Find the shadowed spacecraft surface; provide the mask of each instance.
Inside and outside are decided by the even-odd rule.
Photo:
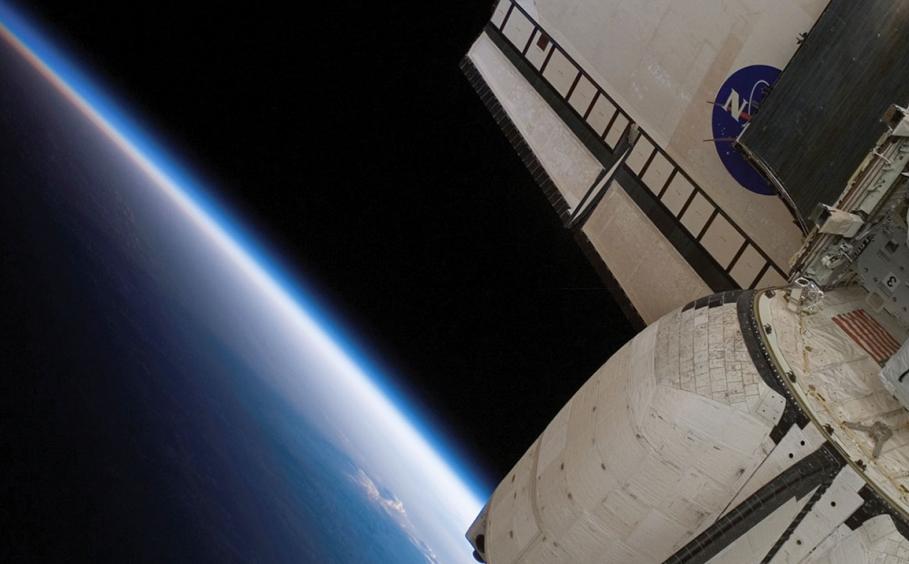
[[[0,167],[7,200],[0,214],[7,231],[3,261],[19,275],[4,281],[4,298],[31,303],[28,314],[6,320],[29,337],[35,346],[8,354],[13,367],[33,376],[21,384],[36,400],[23,399],[3,415],[42,440],[33,444],[14,443],[6,448],[3,514],[35,535],[3,541],[2,560],[84,561],[449,562],[471,560],[461,534],[480,508],[482,487],[448,447],[412,411],[327,317],[211,200],[140,128],[15,11],[0,4],[0,140]],[[37,398],[55,394],[55,409],[33,413]]]
[[[907,244],[909,133],[909,2],[825,0],[793,2],[567,2],[560,0],[501,0],[461,66],[536,178],[568,229],[572,230],[632,319],[644,328],[582,386],[503,479],[466,534],[478,560],[496,564],[513,562],[830,563],[909,562],[909,250]]]

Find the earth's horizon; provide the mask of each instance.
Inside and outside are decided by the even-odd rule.
[[[342,333],[263,258],[190,179],[174,175],[165,154],[147,152],[153,145],[58,52],[17,14],[0,6],[0,66],[9,83],[0,93],[0,126],[4,131],[0,168],[10,196],[1,221],[7,227],[5,258],[21,275],[5,282],[5,296],[17,306],[6,320],[30,345],[14,352],[17,373],[28,379],[34,403],[55,402],[54,414],[34,414],[26,402],[15,406],[8,419],[26,431],[11,443],[10,506],[5,511],[34,533],[5,544],[4,557],[11,560],[444,562],[473,561],[463,532],[480,509],[484,486],[426,422],[413,419],[412,409],[386,393],[386,375],[374,374],[338,335]]]

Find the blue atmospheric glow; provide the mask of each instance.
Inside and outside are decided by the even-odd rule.
[[[459,450],[441,440],[426,420],[432,418],[411,401],[379,369],[380,364],[368,358],[349,336],[337,319],[330,319],[329,314],[312,299],[313,291],[297,276],[290,274],[293,270],[278,260],[240,224],[235,215],[230,213],[204,189],[201,182],[174,158],[147,132],[151,129],[124,111],[124,105],[116,101],[99,87],[100,81],[77,67],[18,9],[14,9],[0,0],[0,23],[65,83],[83,99],[107,122],[176,185],[224,231],[250,255],[269,275],[321,328],[373,382],[436,450],[478,499],[486,499],[491,491],[489,484],[477,477],[467,464],[459,460]]]

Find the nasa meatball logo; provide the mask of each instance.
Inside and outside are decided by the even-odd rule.
[[[781,71],[769,65],[751,65],[740,69],[728,77],[719,90],[713,107],[712,120],[713,140],[720,159],[727,170],[741,186],[757,194],[772,195],[774,191],[765,178],[758,173],[733,146],[733,142],[746,127],[757,110],[770,87],[777,79]]]

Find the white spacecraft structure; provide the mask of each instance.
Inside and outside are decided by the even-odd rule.
[[[466,535],[478,560],[495,564],[515,562],[909,563],[909,109],[909,0],[499,0],[485,29],[465,57],[462,68],[562,218],[623,305],[627,316],[644,328],[584,384],[503,479]]]

